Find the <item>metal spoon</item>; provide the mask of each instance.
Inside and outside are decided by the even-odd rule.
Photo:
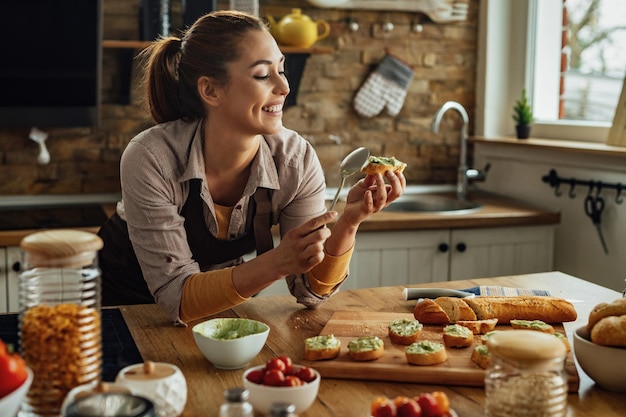
[[[341,174],[341,183],[328,210],[329,211],[333,210],[334,207],[338,200],[341,191],[345,183],[346,178],[352,175],[361,169],[365,165],[370,155],[368,148],[361,147],[354,150],[345,157],[340,164]]]

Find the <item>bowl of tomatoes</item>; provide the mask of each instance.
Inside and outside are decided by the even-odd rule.
[[[0,339],[0,416],[15,416],[17,413],[32,383],[34,375],[31,369],[26,366],[23,359]]]
[[[249,401],[256,410],[263,414],[268,414],[272,404],[276,402],[288,402],[294,405],[296,415],[305,412],[313,403],[317,397],[321,378],[319,372],[312,368],[296,364],[286,355],[268,360],[265,365],[251,367],[245,371],[242,378],[244,387],[249,391],[250,396]]]

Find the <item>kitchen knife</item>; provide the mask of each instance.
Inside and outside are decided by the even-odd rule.
[[[465,298],[470,298],[475,296],[474,293],[451,289],[441,288],[403,288],[403,295],[404,299],[409,300],[427,298],[435,298],[443,296]]]

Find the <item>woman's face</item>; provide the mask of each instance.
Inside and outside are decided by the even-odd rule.
[[[222,90],[223,98],[220,102],[219,111],[219,120],[230,124],[229,129],[237,130],[242,134],[254,135],[275,133],[282,128],[282,111],[285,99],[290,90],[284,71],[285,58],[271,34],[266,31],[252,30],[245,35],[240,44],[241,51],[240,58],[236,61],[227,64],[230,78],[228,83]]]

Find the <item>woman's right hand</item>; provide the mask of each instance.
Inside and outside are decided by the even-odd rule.
[[[280,269],[284,275],[307,273],[310,270],[324,259],[324,244],[331,234],[330,229],[325,226],[336,219],[339,214],[335,211],[331,211],[309,220],[300,226],[286,232],[276,250],[280,253],[281,265]]]

